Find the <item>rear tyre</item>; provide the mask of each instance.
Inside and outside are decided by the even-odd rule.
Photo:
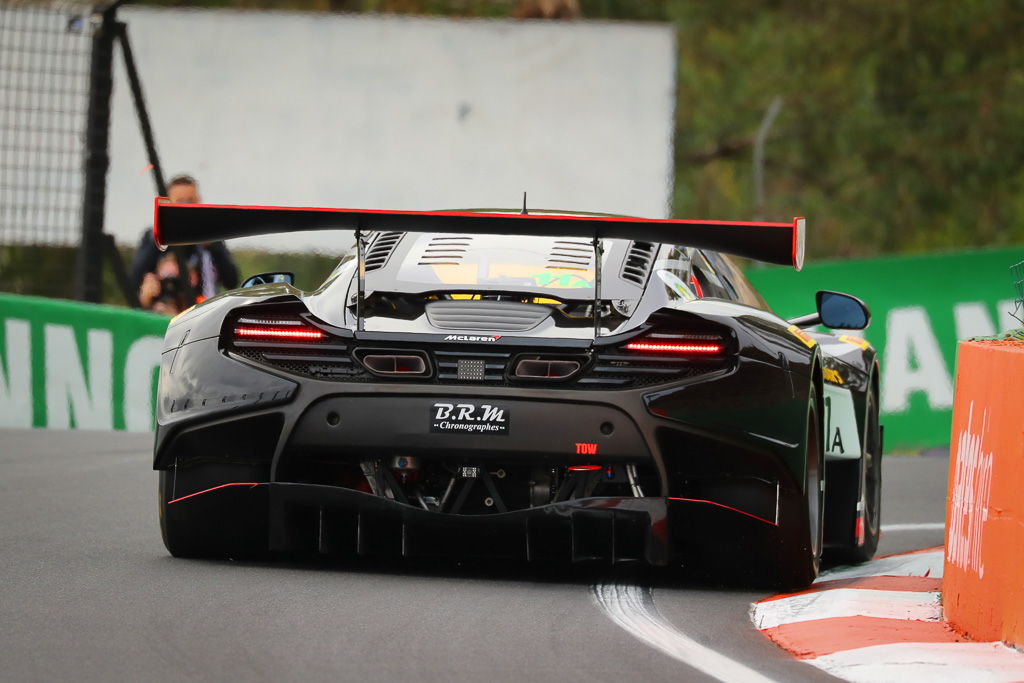
[[[176,557],[222,559],[257,559],[267,555],[267,523],[265,487],[232,487],[174,502],[176,493],[181,494],[187,488],[174,486],[175,473],[171,471],[159,471],[159,516],[162,539],[168,552]]]
[[[847,528],[846,542],[831,551],[830,556],[841,562],[854,564],[869,561],[876,553],[880,535],[881,507],[881,461],[882,457],[881,431],[879,422],[877,392],[872,386],[867,395],[864,434],[860,466],[857,504],[844,522]]]
[[[794,590],[806,587],[818,576],[822,552],[824,512],[823,477],[824,457],[817,389],[812,386],[808,402],[805,453],[804,489],[800,497],[792,496],[789,504],[782,505],[779,522],[780,544],[777,550],[773,585],[784,590]]]

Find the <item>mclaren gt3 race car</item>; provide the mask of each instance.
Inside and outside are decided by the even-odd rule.
[[[878,365],[873,347],[845,332],[866,327],[869,313],[862,302],[845,294],[819,291],[816,312],[791,321],[778,318],[726,254],[801,267],[804,222],[746,223],[643,219],[561,213],[371,211],[170,204],[158,199],[154,229],[158,245],[180,245],[275,232],[354,229],[357,244],[316,291],[300,291],[286,274],[263,274],[176,317],[167,330],[160,371],[154,468],[159,471],[160,521],[165,545],[174,556],[239,557],[282,551],[364,555],[488,557],[525,560],[639,562],[660,566],[740,567],[754,580],[795,588],[815,579],[823,549],[851,561],[870,559],[878,542],[881,438],[878,416]]]

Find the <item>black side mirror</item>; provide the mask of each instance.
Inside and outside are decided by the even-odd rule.
[[[864,302],[852,295],[831,291],[818,291],[817,296],[817,306],[822,325],[835,329],[854,329],[859,330],[867,327],[870,320],[870,311]]]
[[[254,286],[275,283],[285,283],[289,285],[294,285],[294,274],[291,272],[267,272],[254,275],[245,280],[240,288],[246,288]]]
[[[791,319],[788,322],[799,327],[811,327],[819,324],[834,329],[863,329],[868,326],[870,319],[870,312],[865,303],[858,298],[844,293],[824,290],[816,293],[817,312]]]

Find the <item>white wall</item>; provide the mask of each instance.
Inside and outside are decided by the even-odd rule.
[[[673,30],[666,25],[496,20],[464,20],[263,12],[127,8],[118,14],[127,22],[166,175],[184,171],[198,176],[206,202],[221,203],[416,209],[518,206],[526,189],[530,206],[666,217],[671,196],[675,50]],[[106,228],[121,242],[133,244],[151,219],[153,187],[121,60],[117,59]],[[337,249],[350,243],[344,235],[306,234],[233,240],[232,244],[284,250]]]

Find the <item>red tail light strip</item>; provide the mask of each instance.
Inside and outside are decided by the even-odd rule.
[[[667,353],[700,354],[720,354],[723,350],[723,346],[719,344],[698,344],[676,343],[644,342],[628,342],[625,348],[631,351],[637,351]]]
[[[576,465],[574,466],[570,466],[567,468],[569,471],[580,472],[587,472],[601,470],[604,468],[600,465]]]
[[[293,329],[285,329],[269,327],[240,327],[235,328],[234,332],[236,337],[245,338],[267,338],[297,340],[307,340],[312,341],[324,339],[327,337],[326,333],[313,328]]]

